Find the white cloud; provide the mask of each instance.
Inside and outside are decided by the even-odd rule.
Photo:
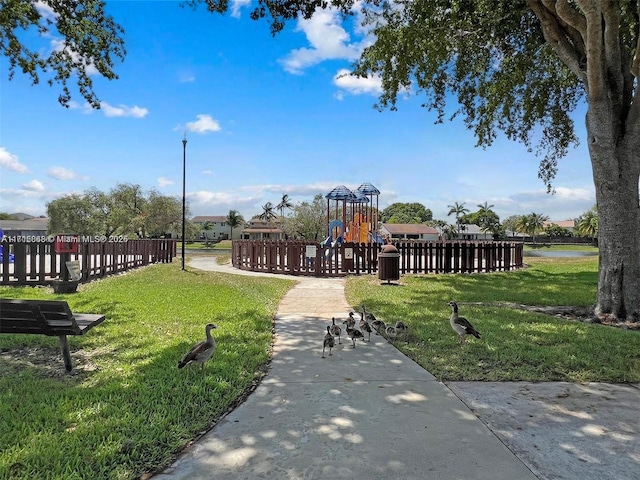
[[[157,178],[158,184],[161,188],[164,187],[171,185],[174,183],[173,181],[164,177],[160,177],[158,179]]]
[[[382,82],[380,76],[365,77],[359,77],[352,75],[348,69],[340,69],[334,77],[333,84],[343,90],[336,94],[337,99],[342,100],[343,96],[342,91],[355,95],[366,94],[374,95],[376,96],[382,94]]]
[[[76,173],[66,168],[58,166],[48,168],[47,175],[58,180],[72,180],[78,177]]]
[[[201,173],[204,175],[212,175],[213,173],[213,171],[211,170],[203,170]]]
[[[20,163],[17,156],[7,151],[5,147],[0,147],[0,167],[6,168],[13,171],[20,173],[24,173],[28,171],[28,168],[24,164]]]
[[[200,114],[196,116],[197,120],[193,122],[187,122],[186,129],[192,132],[199,133],[216,132],[221,130],[219,123],[215,120],[208,114]]]
[[[34,6],[40,15],[46,20],[55,21],[59,16],[53,9],[50,5],[42,1],[35,1]]]
[[[85,66],[85,72],[89,75],[98,75],[99,71],[97,69],[94,65],[91,59],[81,59],[80,55],[66,44],[64,40],[58,39],[51,39],[51,47],[53,51],[58,52],[67,51],[65,52],[69,53],[74,62],[82,62]]]
[[[189,70],[183,70],[179,72],[178,73],[178,82],[183,83],[191,83],[195,82],[196,78],[195,74]]]
[[[115,107],[111,105],[106,102],[101,102],[100,105],[101,109],[107,117],[126,117],[143,118],[149,113],[148,109],[136,106],[131,107],[124,105],[119,105]]]
[[[22,189],[33,192],[43,192],[45,189],[44,185],[39,181],[35,179],[32,180],[22,185]]]
[[[69,109],[74,110],[81,110],[83,114],[84,113],[86,114],[90,114],[94,112],[94,110],[88,102],[81,104],[73,100],[71,100],[68,105],[69,105]]]
[[[299,19],[296,30],[304,32],[310,44],[310,48],[294,49],[280,62],[288,73],[300,74],[306,68],[329,59],[338,59],[355,60],[361,54],[363,43],[349,43],[350,37],[346,30],[341,26],[340,14],[335,10],[318,10],[310,19]]]
[[[251,0],[231,0],[231,16],[235,18],[239,18],[241,15],[241,9],[251,4]]]

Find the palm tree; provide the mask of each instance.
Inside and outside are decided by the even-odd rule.
[[[477,213],[478,217],[482,219],[483,226],[487,226],[491,224],[489,220],[493,213],[491,209],[496,205],[491,204],[490,206],[485,200],[484,204],[478,204],[479,210]]]
[[[595,239],[598,233],[598,221],[597,206],[594,206],[593,208],[586,212],[576,219],[576,229],[579,234],[583,236],[589,236],[593,240]]]
[[[202,223],[201,227],[204,232],[205,238],[205,244],[209,246],[209,239],[208,232],[213,229],[214,224],[210,221],[206,221]]]
[[[273,212],[274,208],[271,202],[267,202],[266,204],[262,206],[263,212],[257,217],[261,220],[267,222],[267,223],[276,218],[277,218],[277,215]]]
[[[236,210],[230,210],[226,218],[226,222],[230,227],[230,240],[233,240],[233,229],[240,226],[244,225],[245,223],[243,216],[239,214]]]
[[[290,209],[294,206],[293,205],[289,198],[289,194],[284,194],[280,202],[276,207],[280,212],[280,216],[283,217],[283,213],[284,209]]]
[[[542,230],[544,226],[544,222],[548,220],[549,217],[545,215],[533,212],[530,214],[521,216],[516,225],[518,231],[532,237],[533,244],[535,244],[535,238],[537,233]]]
[[[470,211],[464,206],[464,202],[462,203],[455,202],[454,205],[447,205],[450,209],[447,215],[449,216],[455,214],[457,230],[458,236],[460,232],[460,217]]]

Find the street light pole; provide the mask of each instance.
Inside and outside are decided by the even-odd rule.
[[[182,188],[183,186],[182,195],[182,229],[181,236],[182,234],[181,253],[181,268],[184,272],[185,268],[185,229],[186,201],[185,195],[186,175],[186,144],[187,146],[186,132],[182,141],[183,145],[183,177]]]

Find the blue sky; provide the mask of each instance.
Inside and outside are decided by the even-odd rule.
[[[1,59],[0,136],[0,211],[45,215],[47,202],[69,193],[80,193],[92,187],[108,191],[119,183],[130,183],[168,195],[182,196],[182,139],[186,132],[186,193],[192,215],[225,215],[234,208],[247,219],[262,212],[261,206],[270,200],[275,206],[286,193],[295,204],[325,194],[340,184],[354,189],[367,181],[380,189],[380,209],[396,202],[419,202],[432,210],[435,218],[453,222],[448,206],[458,201],[474,212],[486,201],[501,218],[534,212],[559,220],[573,219],[595,204],[593,181],[585,139],[583,113],[576,115],[581,145],[561,161],[552,196],[537,177],[539,160],[519,144],[500,139],[487,150],[477,148],[472,134],[458,121],[435,125],[435,114],[420,107],[421,97],[409,96],[399,101],[398,112],[374,110],[380,84],[374,79],[359,81],[344,74],[368,40],[353,22],[344,25],[330,12],[320,12],[312,20],[290,23],[284,32],[272,38],[267,23],[249,20],[248,0],[232,2],[233,11],[225,16],[181,8],[175,1],[107,1],[107,11],[124,27],[127,58],[115,67],[120,79],[111,81],[93,77],[102,108],[91,112],[74,89],[74,105],[68,110],[57,104],[59,89],[43,82],[33,87],[28,78],[18,73],[12,81],[7,80],[5,59]],[[39,42],[43,50],[50,49],[56,40],[55,33]]]

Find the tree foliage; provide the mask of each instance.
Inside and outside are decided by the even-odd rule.
[[[381,212],[380,217],[380,221],[384,223],[407,224],[421,224],[432,220],[432,211],[419,203],[399,203],[397,202],[390,205]]]
[[[284,230],[289,237],[297,239],[303,239],[317,241],[326,237],[327,233],[327,211],[325,199],[322,194],[317,194],[314,198],[312,202],[304,202],[294,205],[292,212],[285,220],[284,225]]]
[[[230,210],[226,218],[226,222],[230,228],[230,234],[229,239],[232,240],[233,238],[233,229],[239,227],[244,226],[246,222],[243,217],[238,211],[234,210]]]
[[[544,223],[548,220],[548,216],[535,212],[529,214],[520,216],[516,223],[516,227],[517,231],[526,235],[532,237],[532,241],[535,245],[535,240],[538,233],[542,231],[544,227]]]
[[[265,222],[270,222],[278,217],[274,211],[274,207],[272,203],[268,202],[262,206],[263,212],[257,216],[259,219]]]
[[[85,191],[82,195],[77,194],[65,196],[47,203],[47,211],[49,219],[48,231],[53,234],[68,233],[83,235],[101,235],[110,236],[115,234],[143,238],[160,236],[178,229],[182,219],[182,209],[181,200],[175,197],[162,196],[154,189],[145,194],[139,185],[119,184],[106,194],[94,188]]]
[[[58,99],[61,104],[68,107],[72,97],[69,83],[75,81],[80,94],[93,108],[100,108],[100,101],[93,89],[92,75],[96,73],[109,80],[118,78],[114,71],[115,60],[124,60],[125,52],[123,37],[124,31],[104,10],[105,4],[102,0],[85,0],[73,1],[43,0],[36,2],[29,0],[4,0],[0,9],[0,54],[8,59],[8,79],[13,79],[16,71],[27,75],[35,85],[44,77],[49,85],[59,84],[62,89]],[[32,42],[33,32],[37,32],[41,40],[49,43]]]
[[[279,211],[280,211],[280,216],[282,217],[284,216],[284,212],[285,208],[290,210],[293,206],[293,204],[290,199],[288,194],[283,194],[281,201],[278,204],[275,208]]]
[[[577,218],[575,224],[577,233],[582,236],[589,237],[593,239],[597,238],[598,232],[598,217],[597,206],[594,206],[593,208],[585,212]]]

